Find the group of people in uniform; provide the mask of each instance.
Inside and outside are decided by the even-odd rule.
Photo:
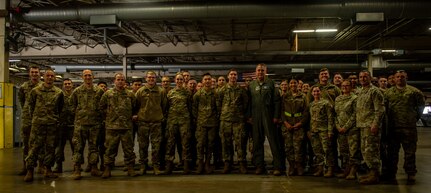
[[[198,83],[187,71],[175,74],[175,87],[170,88],[170,78],[166,76],[161,78],[161,86],[157,85],[157,74],[152,71],[146,72],[144,85],[141,80],[134,81],[129,91],[125,75],[118,73],[114,74],[114,87],[108,90],[105,82],[93,83],[94,76],[91,70],[84,70],[82,74],[83,84],[74,89],[71,79],[63,79],[63,91],[54,85],[55,71],[46,69],[41,83],[39,67],[31,67],[29,72],[30,80],[22,85],[19,92],[19,98],[22,108],[23,169],[20,174],[25,175],[24,181],[33,182],[34,172],[38,162],[45,178],[57,178],[56,173],[63,173],[64,152],[65,144],[69,141],[73,154],[73,180],[81,179],[85,145],[88,144],[87,170],[92,176],[111,177],[120,142],[124,153],[125,170],[129,176],[144,175],[150,169],[148,150],[151,143],[151,166],[155,175],[172,174],[174,169],[175,151],[177,149],[184,174],[190,174],[194,168],[197,174],[212,173],[216,164],[223,163],[223,173],[230,173],[234,167],[234,154],[239,165],[239,173],[247,173],[247,152],[251,153],[256,174],[267,174],[263,144],[268,140],[272,156],[272,175],[279,176],[287,172],[288,176],[303,175],[307,169],[314,176],[333,177],[338,170],[337,176],[349,180],[356,179],[358,169],[364,162],[369,170],[358,180],[362,184],[375,184],[382,180],[396,181],[399,148],[403,147],[405,154],[404,168],[410,183],[414,183],[416,171],[415,158],[417,139],[416,122],[419,118],[425,105],[424,96],[421,91],[407,84],[407,72],[399,70],[392,77],[393,84],[389,89],[383,77],[375,83],[386,86],[375,86],[370,71],[359,72],[359,86],[354,74],[344,81],[341,74],[336,73],[331,84],[329,71],[326,67],[320,70],[318,83],[311,86],[294,77],[281,83],[278,89],[274,81],[267,76],[267,66],[261,63],[256,66],[255,79],[245,78],[245,87],[238,83],[238,72],[234,69],[229,70],[227,77],[213,78],[208,72],[202,76],[202,81]],[[134,143],[136,136],[139,146],[139,175],[135,171]],[[286,160],[289,166],[286,172]]]

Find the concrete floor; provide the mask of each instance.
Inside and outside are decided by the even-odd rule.
[[[65,164],[65,171],[60,178],[54,180],[48,179],[44,179],[41,174],[36,174],[34,182],[30,183],[25,183],[22,176],[15,175],[21,167],[21,148],[0,150],[0,192],[10,193],[14,192],[18,193],[22,192],[41,193],[97,193],[142,192],[149,193],[153,192],[162,193],[180,193],[207,192],[205,193],[220,192],[226,193],[233,192],[245,192],[249,193],[260,192],[266,193],[273,192],[305,193],[312,192],[334,192],[347,193],[362,192],[385,193],[407,193],[431,192],[431,156],[431,128],[419,128],[419,142],[417,154],[417,166],[418,168],[417,181],[415,185],[406,185],[406,176],[403,170],[399,170],[397,177],[399,185],[391,185],[383,184],[368,186],[361,186],[355,181],[348,181],[335,178],[326,179],[322,177],[317,178],[309,176],[295,177],[284,176],[280,177],[276,177],[271,175],[262,175],[258,176],[252,174],[242,175],[235,172],[233,174],[223,175],[220,170],[211,175],[195,175],[195,174],[184,176],[179,173],[169,176],[157,176],[149,175],[134,177],[127,177],[125,172],[122,171],[122,167],[117,167],[113,173],[113,177],[106,180],[100,178],[92,177],[87,173],[83,173],[84,177],[81,181],[76,181],[71,178],[72,165],[69,157]],[[117,165],[122,165],[122,158],[116,161]],[[400,164],[400,168],[402,168],[403,161],[401,159]],[[70,155],[70,149],[66,155]],[[402,159],[402,152],[400,156]]]

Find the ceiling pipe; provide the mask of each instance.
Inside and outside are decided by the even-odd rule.
[[[431,6],[431,1],[425,0],[343,0],[330,0],[326,1],[316,0],[307,1],[278,3],[252,3],[193,1],[192,2],[182,1],[135,3],[111,4],[101,4],[69,8],[55,7],[31,8],[21,16],[25,21],[32,22],[67,21],[76,21],[76,20],[88,22],[93,15],[115,15],[120,20],[154,20],[177,19],[219,19],[226,18],[230,19],[251,18],[331,18],[350,19],[354,18],[356,13],[384,13],[385,19],[413,18],[430,18],[429,9]]]

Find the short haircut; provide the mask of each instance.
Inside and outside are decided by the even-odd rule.
[[[99,86],[101,84],[103,84],[107,85],[107,83],[103,81],[100,81],[96,84]]]
[[[211,74],[207,72],[208,73],[204,73],[202,76],[202,77],[209,76],[211,77]]]
[[[28,68],[33,69],[31,68],[35,69],[39,69],[37,70],[41,69],[38,67],[40,66],[32,65]]]
[[[69,81],[73,82],[71,79],[67,78],[66,78],[62,80],[64,81],[62,82]]]
[[[146,74],[147,77],[149,74],[154,74],[155,75],[157,74],[153,71],[147,71]]]
[[[142,80],[140,79],[134,79],[133,81],[132,79],[132,84],[135,82],[141,82],[142,84]]]
[[[323,68],[322,69],[321,67],[320,72],[327,71],[329,72],[329,69],[325,67]]]

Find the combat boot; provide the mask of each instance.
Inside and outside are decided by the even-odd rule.
[[[299,176],[303,176],[304,174],[304,168],[301,162],[296,162],[296,168],[298,177]]]
[[[53,171],[55,173],[62,173],[63,171],[63,167],[62,162],[58,162],[57,164],[56,162],[56,165]]]
[[[230,166],[231,168],[229,161],[225,161],[224,164],[224,168],[222,173],[225,174],[230,173]]]
[[[203,160],[198,160],[198,165],[196,173],[198,174],[202,174],[204,169],[204,165]]]
[[[245,174],[247,173],[247,162],[246,161],[242,161],[241,163],[240,161],[240,169],[239,167],[240,173]]]
[[[105,169],[102,175],[103,180],[104,179],[108,179],[107,178],[111,177],[111,170],[110,166],[105,166]]]
[[[416,178],[414,174],[408,174],[407,183],[407,185],[411,185],[415,184]]]
[[[184,163],[184,167],[183,174],[185,174],[186,175],[191,173],[190,169],[190,165],[189,161],[185,160]]]
[[[91,165],[91,176],[100,177],[102,175],[100,171],[97,167],[97,164],[93,165]]]
[[[165,174],[169,175],[172,174],[174,167],[174,165],[172,161],[167,161],[165,169]]]
[[[36,170],[36,173],[39,174],[44,174],[45,173],[44,168],[41,164],[39,164]]]
[[[74,166],[73,179],[76,180],[80,180],[82,178],[81,173],[81,168],[80,164],[75,164]]]
[[[154,175],[161,175],[162,173],[162,171],[160,171],[160,166],[157,166],[153,165]]]
[[[136,174],[134,170],[134,166],[135,165],[131,164],[127,166],[128,170],[127,171],[127,175],[133,177],[137,176],[139,174]]]
[[[328,168],[328,169],[324,175],[324,177],[329,178],[334,176],[334,168],[335,167],[331,166],[329,167]]]
[[[363,185],[367,185],[378,184],[379,182],[379,172],[375,169],[371,169],[373,170],[370,170],[368,177],[360,180],[359,183]]]
[[[54,174],[52,171],[51,167],[45,166],[45,170],[44,175],[45,178],[58,178],[58,175]]]
[[[22,170],[17,174],[21,176],[23,175],[26,175],[27,173],[26,163],[27,162],[23,161],[23,166]]]
[[[27,172],[24,178],[24,181],[27,182],[31,182],[33,181],[34,169],[32,168],[28,169],[27,168]]]
[[[266,172],[265,168],[261,166],[257,166],[255,173],[257,175],[261,175],[265,173],[266,173]]]
[[[91,166],[88,162],[86,169],[85,167],[84,172],[88,173],[89,172],[91,171]]]
[[[357,168],[359,168],[355,165],[354,165],[352,166],[351,167],[349,173],[346,177],[345,179],[348,180],[352,180],[356,179]]]
[[[349,175],[350,171],[350,167],[348,166],[346,166],[343,172],[339,174],[335,175],[339,178],[345,178]]]
[[[211,166],[210,161],[208,158],[205,163],[205,170],[207,174],[211,174],[213,171],[212,167]]]
[[[143,163],[142,165],[141,163],[140,170],[141,175],[145,175],[148,169],[148,167],[147,163]]]
[[[319,177],[323,175],[323,167],[324,166],[320,165],[316,167],[316,172],[312,174],[314,175],[312,176]]]
[[[294,176],[295,174],[295,167],[293,163],[295,163],[293,161],[289,161],[289,165],[288,174],[290,176]]]

